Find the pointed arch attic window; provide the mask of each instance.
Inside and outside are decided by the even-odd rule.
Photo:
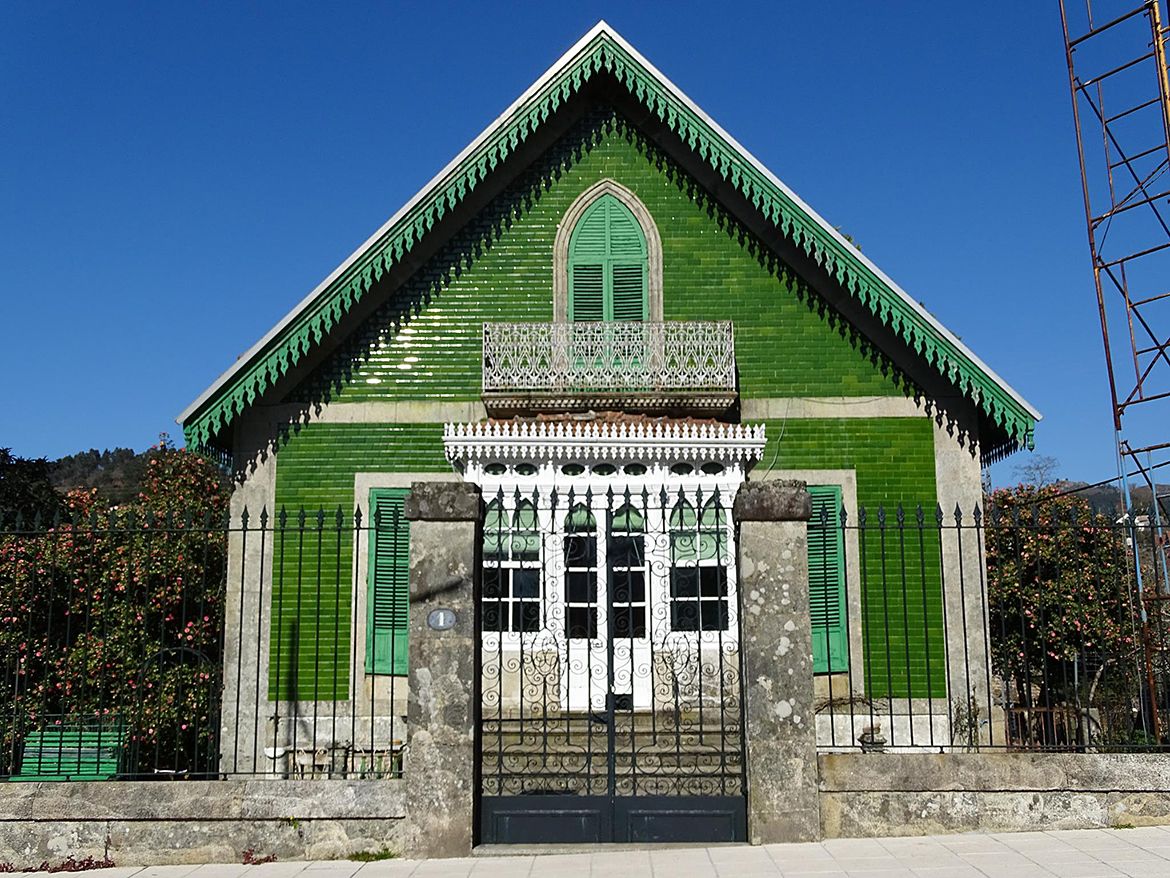
[[[557,322],[658,321],[662,320],[661,265],[661,245],[657,230],[646,208],[631,191],[608,178],[592,186],[580,195],[566,213],[559,228],[554,248],[554,318]]]
[[[648,265],[646,240],[640,226],[630,210],[611,194],[607,193],[596,200],[585,212],[574,228],[569,245],[569,317],[571,321],[643,321],[648,319]]]

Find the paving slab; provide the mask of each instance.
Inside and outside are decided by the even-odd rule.
[[[833,839],[818,843],[714,846],[657,845],[549,846],[538,850],[493,847],[462,859],[384,860],[367,863],[347,861],[279,862],[265,865],[213,864],[194,866],[118,867],[97,871],[93,878],[506,878],[729,878],[1170,878],[1170,827],[1157,826],[1121,830],[1086,830],[859,839]]]

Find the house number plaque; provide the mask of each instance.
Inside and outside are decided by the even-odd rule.
[[[452,629],[456,623],[457,619],[455,611],[449,608],[437,608],[429,612],[427,619],[428,627],[434,630],[442,631]]]

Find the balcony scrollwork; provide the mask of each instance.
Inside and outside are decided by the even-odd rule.
[[[736,400],[736,368],[732,322],[576,322],[554,323],[485,323],[483,329],[483,399],[489,411],[497,413],[604,410],[683,412],[717,415],[727,410]]]

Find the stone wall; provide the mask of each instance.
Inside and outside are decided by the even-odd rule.
[[[1077,754],[1011,753],[885,754],[823,754],[819,756],[821,828],[824,837],[906,836],[977,831],[1019,831],[1108,827],[1170,823],[1170,754]]]
[[[110,857],[118,866],[174,863],[241,862],[245,850],[252,849],[257,857],[275,854],[280,859],[339,859],[360,852],[401,851],[405,828],[405,790],[403,781],[324,781],[244,780],[171,782],[142,781],[0,784],[0,860],[24,869],[48,860],[52,864],[69,857]]]

